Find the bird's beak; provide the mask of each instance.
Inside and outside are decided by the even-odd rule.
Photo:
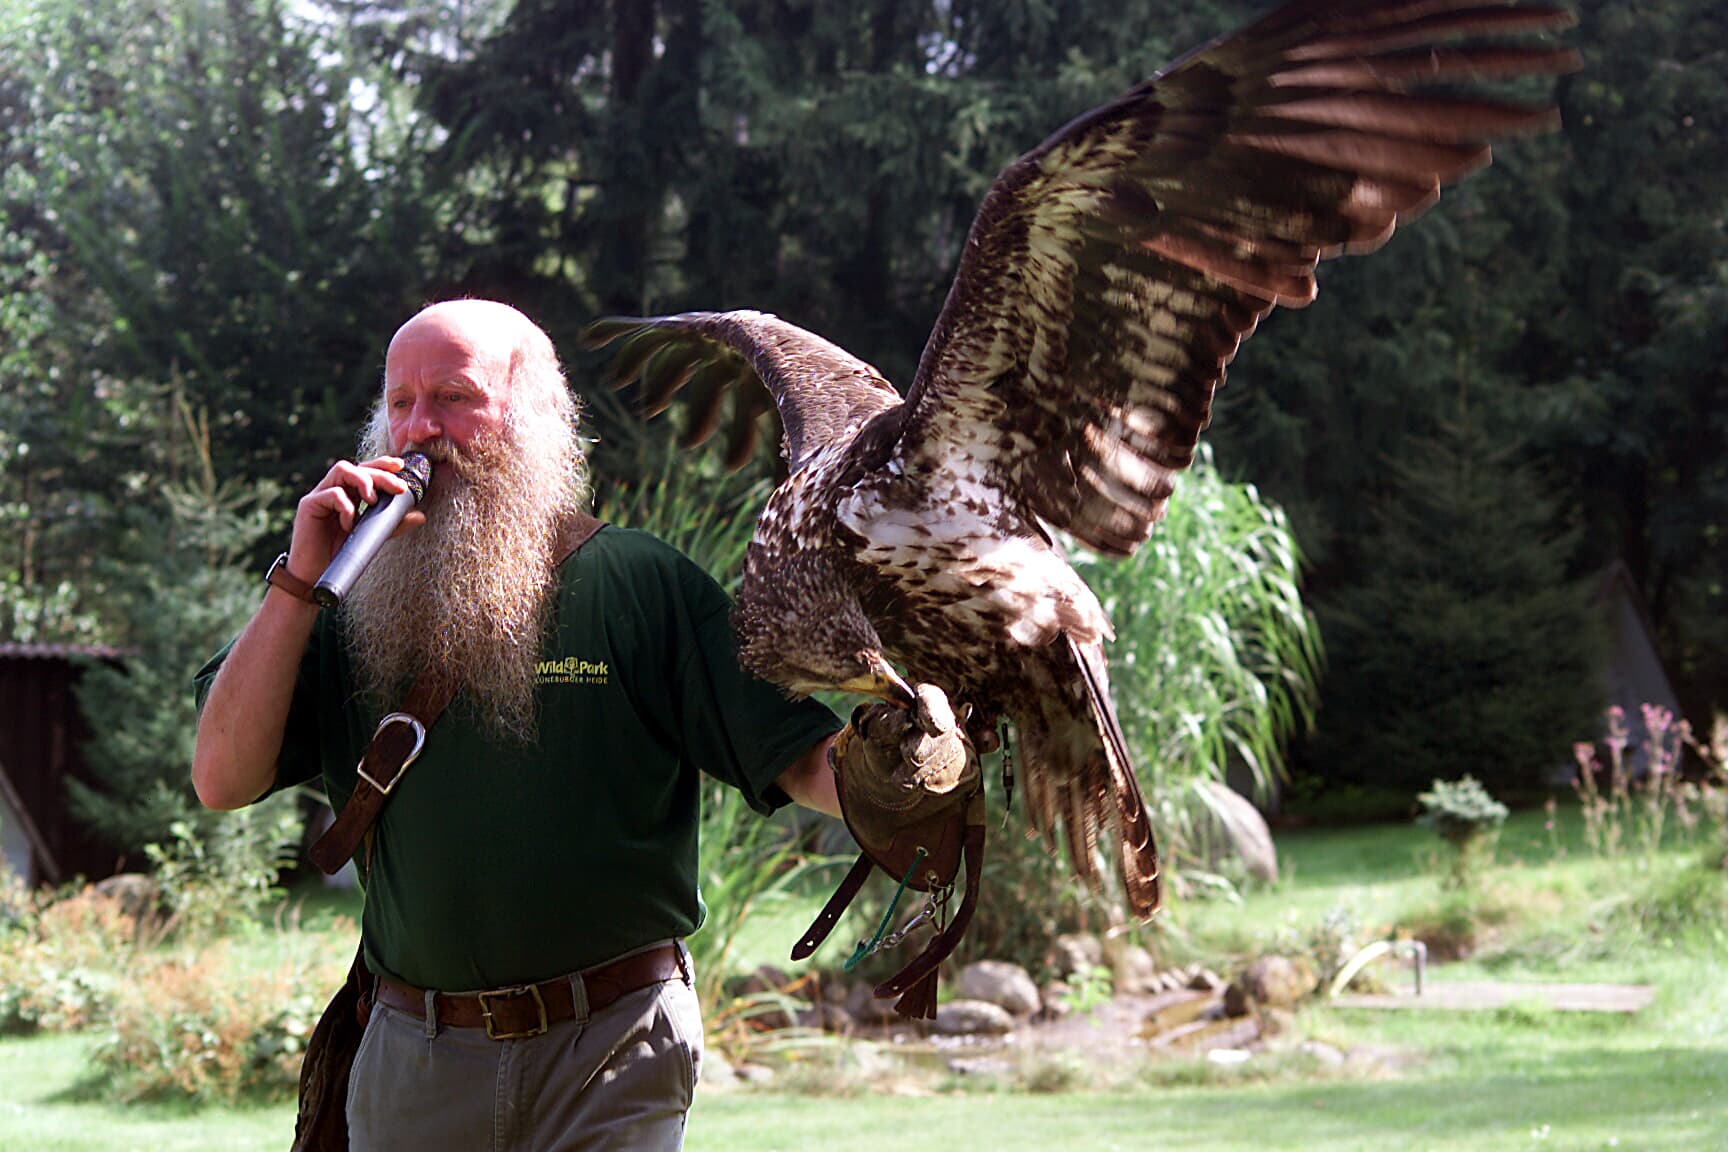
[[[899,706],[910,708],[916,707],[917,697],[911,687],[894,669],[878,650],[862,654],[867,667],[866,673],[836,686],[841,690],[874,697]]]

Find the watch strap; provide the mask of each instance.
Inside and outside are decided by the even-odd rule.
[[[269,586],[277,588],[291,596],[309,604],[318,605],[313,596],[313,585],[294,576],[288,567],[288,553],[284,552],[278,556],[266,574],[266,582]]]

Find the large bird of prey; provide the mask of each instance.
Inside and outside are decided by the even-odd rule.
[[[1115,856],[1131,912],[1144,920],[1161,902],[1154,835],[1109,693],[1103,644],[1113,633],[1098,600],[1065,560],[1058,533],[1102,553],[1129,556],[1148,538],[1196,444],[1238,345],[1274,306],[1310,303],[1319,259],[1372,250],[1437,200],[1442,185],[1488,163],[1492,138],[1552,127],[1555,111],[1457,87],[1462,81],[1572,70],[1577,54],[1531,37],[1570,25],[1567,11],[1500,0],[1296,0],[1197,51],[1115,100],[1085,113],[1007,167],[991,186],[967,238],[954,281],[905,398],[869,364],[778,317],[747,311],[597,321],[585,335],[591,347],[622,340],[611,371],[619,384],[640,378],[649,407],[663,407],[680,388],[692,400],[697,438],[713,430],[728,392],[767,388],[782,422],[789,477],[770,497],[750,545],[735,617],[743,664],[794,693],[843,688],[912,704],[911,683],[934,683],[968,714],[973,739],[987,748],[1002,716],[1014,723],[1031,826],[1097,886],[1103,856]]]

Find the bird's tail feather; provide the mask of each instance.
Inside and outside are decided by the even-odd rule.
[[[1102,647],[1096,644],[1083,644],[1070,637],[1065,639],[1083,675],[1086,692],[1096,727],[1103,740],[1103,754],[1108,767],[1108,789],[1116,804],[1115,822],[1119,835],[1122,875],[1130,908],[1139,920],[1148,920],[1161,906],[1160,868],[1152,821],[1138,786],[1124,736],[1109,697],[1107,673]],[[1102,789],[1091,794],[1098,797]]]

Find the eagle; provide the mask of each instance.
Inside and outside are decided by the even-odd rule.
[[[1578,54],[1545,38],[1573,21],[1566,9],[1498,0],[1296,0],[1200,48],[1118,98],[1083,113],[1006,167],[990,187],[967,237],[951,287],[905,396],[869,364],[816,335],[761,311],[730,311],[598,320],[583,331],[587,347],[619,344],[608,371],[619,387],[637,381],[650,416],[681,392],[691,405],[686,441],[699,443],[717,428],[728,395],[743,432],[773,399],[789,475],[767,500],[749,546],[734,617],[742,664],[795,695],[838,688],[916,707],[915,683],[946,691],[976,746],[992,750],[1001,720],[1012,722],[1030,828],[1097,889],[1113,857],[1129,911],[1147,921],[1162,902],[1154,830],[1111,699],[1104,647],[1113,630],[1097,598],[1065,559],[1063,536],[1103,555],[1129,556],[1148,539],[1208,423],[1214,396],[1241,342],[1274,307],[1310,304],[1319,260],[1374,250],[1438,199],[1441,186],[1489,163],[1493,139],[1553,128],[1558,112],[1466,85],[1478,78],[1558,74],[1578,67]]]

